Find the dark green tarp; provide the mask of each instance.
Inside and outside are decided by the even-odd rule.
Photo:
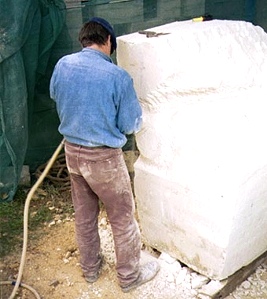
[[[44,121],[33,115],[38,109],[49,109],[44,98],[39,101],[43,102],[42,108],[40,104],[35,102],[35,94],[38,90],[37,85],[41,83],[43,89],[45,89],[45,80],[51,48],[60,33],[65,20],[65,5],[64,1],[58,0],[54,1],[14,0],[1,0],[0,7],[0,114],[0,201],[12,199],[16,190],[22,167],[27,153],[30,137],[37,130],[43,131],[45,129],[39,125]],[[43,96],[48,95],[46,90]],[[50,135],[46,133],[46,138]]]

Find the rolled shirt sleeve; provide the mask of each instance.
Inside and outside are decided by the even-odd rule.
[[[124,79],[124,81],[121,86],[122,88],[120,96],[120,100],[118,110],[117,120],[117,124],[119,129],[122,133],[127,135],[137,133],[140,129],[142,125],[142,110],[135,91],[132,78],[127,74]]]

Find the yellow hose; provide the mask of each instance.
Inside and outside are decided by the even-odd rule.
[[[24,287],[28,289],[34,294],[37,299],[41,299],[40,295],[31,287],[25,284],[21,283],[21,280],[25,263],[26,254],[28,238],[28,215],[30,202],[35,192],[46,176],[51,168],[56,159],[63,147],[64,143],[65,140],[63,139],[56,149],[41,175],[33,186],[28,194],[25,202],[24,211],[24,218],[23,241],[23,246],[20,265],[17,280],[16,280],[14,288],[9,298],[9,299],[13,299],[14,298],[19,287],[20,286]],[[0,282],[0,286],[2,284],[14,284],[14,282],[10,281],[2,281],[4,282]]]
[[[30,286],[23,283],[19,283],[21,284],[18,286],[25,288],[29,290],[34,294],[36,298],[41,299],[40,295],[39,295],[35,289]],[[0,281],[0,285],[15,285],[16,282],[14,281]]]

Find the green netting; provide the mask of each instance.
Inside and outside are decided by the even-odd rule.
[[[266,28],[267,24],[266,12],[267,8],[263,0],[227,0],[167,0],[64,0],[0,0],[0,201],[11,200],[16,190],[23,163],[29,165],[32,172],[49,158],[62,138],[57,131],[58,121],[54,103],[49,97],[49,82],[54,66],[58,59],[64,55],[80,49],[77,39],[78,33],[82,23],[92,16],[104,17],[112,23],[117,36],[180,20],[185,20],[208,13],[219,19],[247,20]],[[113,59],[116,64],[116,58],[113,54]],[[131,135],[128,139],[133,142]]]
[[[22,167],[28,147],[29,134],[32,128],[38,126],[34,113],[36,111],[34,99],[35,97],[35,87],[42,79],[46,71],[51,48],[58,35],[61,30],[64,23],[65,9],[65,2],[60,0],[56,1],[12,0],[1,0],[0,5],[0,108],[0,201],[12,199],[16,190]]]

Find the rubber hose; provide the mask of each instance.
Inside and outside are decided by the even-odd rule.
[[[56,159],[63,147],[64,143],[65,140],[63,139],[55,151],[50,159],[41,175],[33,186],[28,194],[26,199],[24,208],[23,239],[23,246],[20,264],[17,280],[16,280],[14,288],[9,298],[9,299],[13,299],[14,298],[19,287],[20,286],[27,288],[35,294],[36,298],[41,299],[40,295],[32,288],[23,283],[21,283],[21,280],[25,263],[26,254],[28,238],[28,215],[30,202],[35,192],[39,186],[41,184],[48,173]],[[4,280],[4,282],[0,282],[0,284],[14,284],[14,282],[10,281],[5,282]]]
[[[40,295],[39,295],[35,289],[30,286],[23,283],[19,283],[21,284],[19,286],[27,289],[33,293],[37,299],[41,299]],[[16,282],[14,281],[0,281],[0,285],[15,285]]]

